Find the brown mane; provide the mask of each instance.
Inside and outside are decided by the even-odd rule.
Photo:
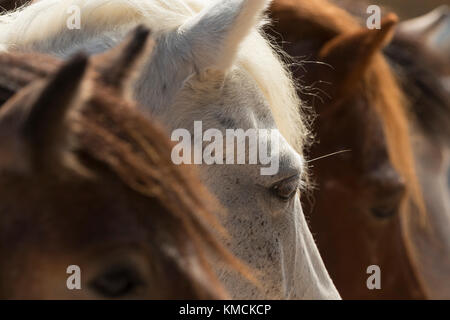
[[[76,120],[77,124],[74,128],[78,143],[77,153],[81,154],[84,159],[91,158],[109,168],[129,188],[145,197],[156,199],[166,210],[171,215],[161,215],[156,217],[167,229],[168,234],[176,235],[179,247],[183,247],[187,237],[195,247],[194,252],[203,253],[199,255],[204,269],[211,273],[205,276],[218,288],[222,287],[212,270],[207,257],[210,253],[238,270],[244,270],[242,265],[217,241],[214,233],[225,235],[224,230],[211,212],[217,212],[220,205],[212,198],[207,190],[199,181],[193,168],[177,167],[172,164],[170,152],[172,146],[168,141],[164,130],[157,124],[135,111],[136,107],[131,104],[115,98],[113,92],[107,88],[98,88],[96,94],[89,99],[89,108],[82,111],[81,117]],[[186,260],[178,263],[185,264]],[[212,234],[211,229],[216,231]]]

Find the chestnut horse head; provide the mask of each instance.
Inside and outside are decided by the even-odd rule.
[[[315,200],[308,212],[312,230],[317,238],[319,250],[332,277],[344,298],[423,298],[427,296],[413,253],[414,247],[405,226],[411,221],[419,225],[426,219],[422,194],[416,174],[406,106],[406,100],[394,74],[381,52],[392,38],[397,20],[395,15],[389,15],[383,20],[381,29],[370,30],[360,26],[358,20],[339,7],[325,0],[304,1],[276,0],[272,6],[272,15],[276,21],[274,35],[283,39],[283,47],[290,55],[303,58],[305,62],[295,71],[297,79],[302,82],[301,97],[310,103],[319,114],[314,126],[317,142],[311,149],[309,158],[313,159],[342,150],[351,151],[311,163],[317,186],[314,195]],[[367,268],[372,265],[380,266],[382,274],[382,290],[369,290],[367,286]]]
[[[84,55],[78,55],[63,64],[60,60],[36,54],[4,54],[0,56],[2,87],[2,97],[7,98],[21,87],[25,87],[9,99],[0,110],[0,195],[0,257],[0,298],[74,299],[134,298],[141,299],[214,299],[227,297],[206,257],[215,257],[237,267],[239,263],[217,243],[212,232],[223,232],[211,211],[216,205],[190,168],[173,165],[170,158],[171,146],[164,131],[150,119],[140,113],[134,103],[124,97],[137,55],[142,52],[148,32],[141,28],[120,48],[105,54],[93,72],[92,63]],[[69,290],[66,284],[68,267],[76,265],[81,269],[81,290]]]

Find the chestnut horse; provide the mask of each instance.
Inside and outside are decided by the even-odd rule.
[[[120,47],[103,55],[94,72],[86,56],[78,55],[63,64],[58,59],[36,54],[0,54],[2,98],[7,100],[0,111],[0,151],[1,155],[0,200],[0,299],[103,299],[107,298],[160,299],[219,299],[228,297],[207,259],[213,257],[229,264],[237,272],[240,265],[215,239],[212,232],[223,232],[211,210],[217,206],[190,167],[174,166],[170,159],[171,147],[164,131],[148,117],[143,116],[132,101],[126,98],[133,72],[149,32],[141,28],[136,30],[133,37]],[[66,271],[73,264],[81,269],[81,290],[69,290],[65,283],[69,276]]]
[[[276,0],[271,7],[271,14],[275,21],[273,35],[291,56],[300,57],[305,60],[300,66],[292,65],[295,76],[303,85],[299,92],[302,98],[310,104],[319,115],[314,126],[317,142],[310,150],[310,158],[314,159],[341,150],[351,151],[311,163],[317,186],[314,195],[315,200],[307,211],[312,229],[317,238],[319,250],[330,273],[343,298],[386,299],[414,299],[440,297],[449,297],[448,250],[448,240],[441,233],[437,236],[434,217],[426,212],[415,168],[406,98],[393,71],[383,55],[382,50],[391,40],[397,20],[396,15],[387,15],[380,30],[370,30],[360,25],[357,19],[329,1],[321,0]],[[369,290],[366,281],[369,276],[366,272],[370,265],[377,265],[381,268],[382,290]],[[423,255],[426,250],[442,254],[438,262],[436,254],[428,255],[434,259],[424,266]],[[424,275],[424,269],[431,267],[427,273],[434,273],[433,282]],[[416,240],[414,234],[420,232],[422,240]],[[440,211],[441,219],[435,222],[444,220],[444,213]]]
[[[449,8],[444,5],[421,17],[401,22],[390,44],[385,48],[384,53],[407,98],[412,136],[412,142],[418,177],[423,190],[427,213],[426,219],[430,229],[426,230],[413,220],[409,220],[404,227],[405,236],[413,242],[410,253],[423,289],[428,298],[450,298],[450,289],[448,277],[450,269],[450,186],[450,92],[448,85],[450,74],[450,64],[448,46]],[[340,0],[339,4],[351,12],[363,22],[368,4],[363,1],[346,1]]]

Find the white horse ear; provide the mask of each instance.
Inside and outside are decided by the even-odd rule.
[[[135,89],[135,96],[142,104],[148,106],[155,112],[170,104],[178,92],[192,75],[202,73],[208,70],[221,71],[225,72],[232,66],[237,54],[240,44],[257,24],[263,13],[272,0],[213,0],[211,4],[196,15],[189,19],[174,32],[161,36],[155,48],[155,52],[152,58],[141,73]],[[156,81],[148,81],[149,74]]]
[[[188,44],[193,57],[196,71],[201,72],[210,69],[225,71],[231,67],[236,56],[240,44],[250,32],[252,28],[256,26],[272,0],[217,0],[203,10],[196,16],[189,20],[179,28],[179,31]]]

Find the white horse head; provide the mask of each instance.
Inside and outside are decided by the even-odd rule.
[[[201,178],[229,212],[222,220],[231,235],[228,245],[234,254],[259,272],[261,285],[260,289],[224,270],[221,278],[234,298],[294,298],[321,299],[340,298],[326,270],[305,220],[299,198],[300,188],[305,169],[305,162],[301,153],[302,145],[307,133],[301,119],[300,105],[292,82],[278,56],[259,30],[263,23],[263,13],[270,0],[151,0],[147,1],[129,0],[72,0],[68,1],[42,0],[37,3],[0,18],[0,41],[7,49],[43,51],[65,57],[80,49],[95,53],[105,50],[124,37],[128,30],[139,23],[149,26],[158,40],[153,57],[149,58],[135,87],[136,96],[146,111],[159,118],[170,131],[183,128],[194,134],[194,121],[202,121],[203,130],[214,129],[223,133],[228,129],[279,129],[282,135],[275,140],[272,136],[268,143],[279,161],[279,170],[273,175],[261,175],[261,165],[199,165]],[[67,8],[75,5],[81,11],[81,30],[70,30],[66,28]],[[248,154],[252,151],[247,148],[244,153]]]

